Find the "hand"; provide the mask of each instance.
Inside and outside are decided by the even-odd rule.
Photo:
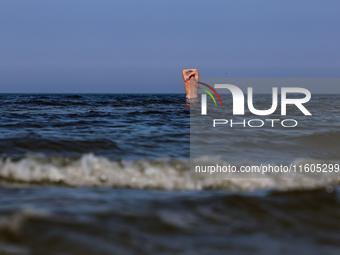
[[[187,80],[190,80],[190,78],[196,75],[196,71],[194,71],[190,72],[187,76]]]

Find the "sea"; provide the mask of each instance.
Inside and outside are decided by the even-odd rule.
[[[185,95],[181,94],[0,94],[0,255],[94,255],[167,254],[189,255],[204,254],[269,254],[340,254],[340,173],[336,172],[312,178],[307,174],[296,174],[287,178],[270,175],[259,178],[211,178],[207,175],[199,179],[192,178],[190,171],[190,110],[185,104]],[[287,164],[340,164],[340,95],[320,94],[313,95],[308,107],[314,118],[298,116],[299,126],[289,129],[282,127],[252,130],[248,128],[219,126],[229,138],[224,147],[226,157],[219,160],[240,165],[256,163]],[[272,95],[259,95],[257,99],[257,106],[268,105]]]

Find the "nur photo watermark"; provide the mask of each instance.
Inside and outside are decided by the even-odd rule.
[[[312,93],[322,86],[326,88],[340,84],[340,79],[334,78],[229,78],[201,78],[199,93],[200,103],[190,109],[190,167],[192,177],[197,178],[206,177],[219,178],[261,178],[273,175],[284,178],[296,175],[309,175],[317,178],[321,175],[339,175],[339,158],[334,152],[328,153],[329,146],[322,146],[334,143],[334,136],[340,135],[334,132],[334,126],[340,126],[335,109],[339,100],[339,95],[319,93]]]

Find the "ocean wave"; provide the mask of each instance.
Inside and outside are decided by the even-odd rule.
[[[29,155],[19,160],[13,160],[10,158],[0,160],[0,179],[2,183],[22,183],[40,185],[61,185],[73,187],[97,187],[120,188],[147,189],[172,190],[205,190],[209,189],[239,191],[247,191],[261,189],[278,189],[284,190],[307,189],[336,184],[340,184],[340,174],[335,172],[327,174],[312,175],[307,173],[283,174],[263,174],[260,179],[258,175],[248,175],[242,178],[236,174],[228,174],[228,178],[211,178],[207,174],[199,176],[199,178],[192,178],[189,170],[190,164],[190,160],[173,160],[169,159],[157,160],[152,160],[118,161],[96,156],[92,154],[84,154],[81,158],[73,160],[67,157],[46,157],[34,155]],[[340,162],[329,162],[312,159],[296,159],[293,164],[300,165],[316,163],[327,163],[332,164]],[[252,165],[252,162],[245,162],[238,165]],[[217,162],[212,158],[207,158],[207,162]],[[227,165],[229,162],[221,162]]]

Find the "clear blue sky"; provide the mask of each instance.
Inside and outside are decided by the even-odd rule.
[[[91,92],[108,93],[184,93],[181,72],[183,68],[198,68],[202,77],[340,77],[340,1],[288,0],[217,0],[207,1],[153,0],[127,0],[123,1],[103,0],[47,0],[35,1],[0,0],[0,92],[87,93]],[[334,88],[334,92],[340,92],[339,87]]]

